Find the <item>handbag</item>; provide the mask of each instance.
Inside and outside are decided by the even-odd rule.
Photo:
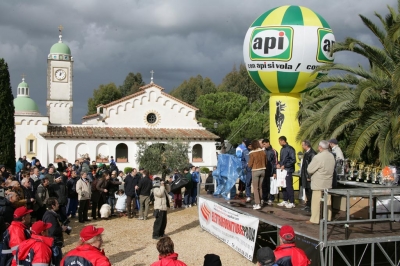
[[[277,169],[277,187],[287,188],[286,187],[286,178],[287,172],[288,171],[284,170]]]
[[[189,182],[189,180],[185,178],[181,175],[177,175],[176,174],[175,179],[171,184],[171,192],[176,193],[180,192],[181,188],[185,187]]]

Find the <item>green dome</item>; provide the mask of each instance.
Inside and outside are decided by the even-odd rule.
[[[23,81],[24,82],[21,82],[18,86],[18,88],[29,88],[29,87],[27,83]]]
[[[14,101],[15,112],[39,112],[39,109],[35,101],[28,97],[18,96],[20,97],[15,98]]]
[[[50,50],[50,54],[66,54],[71,55],[71,51],[69,47],[65,44],[60,42],[53,45]]]

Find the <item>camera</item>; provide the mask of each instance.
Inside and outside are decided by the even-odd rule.
[[[70,235],[71,231],[72,231],[72,227],[67,225],[70,223],[70,220],[68,219],[64,221],[63,224],[63,225],[68,227],[67,228],[65,231],[66,234]]]

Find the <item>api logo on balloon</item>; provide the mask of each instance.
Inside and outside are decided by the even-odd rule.
[[[253,30],[251,38],[250,47],[250,56],[251,60],[256,61],[288,61],[292,58],[293,36],[293,28],[289,27],[281,26],[279,27],[258,27]]]
[[[318,39],[319,37],[318,48],[317,61],[323,63],[332,63],[334,59],[334,57],[332,53],[331,55],[331,50],[333,46],[335,43],[335,38],[332,31],[333,30],[320,28],[319,30],[318,28]]]

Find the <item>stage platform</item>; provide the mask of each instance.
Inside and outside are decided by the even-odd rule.
[[[313,240],[318,241],[320,240],[320,229],[318,225],[304,223],[309,220],[311,214],[301,209],[305,206],[297,204],[295,208],[289,209],[277,206],[277,201],[274,202],[273,206],[265,206],[259,210],[253,210],[252,204],[245,202],[245,199],[241,200],[230,200],[229,202],[222,198],[218,198],[211,195],[202,195],[200,196],[206,199],[215,202],[225,207],[246,215],[258,218],[262,222],[277,228],[278,231],[283,225],[288,224],[293,227],[297,235],[301,235]],[[400,223],[392,223],[392,232],[390,229],[389,223],[375,223],[372,230],[370,222],[365,224],[357,224],[351,225],[350,230],[349,239],[346,241],[345,234],[345,230],[344,226],[328,226],[328,241],[335,241],[345,242],[353,239],[360,243],[369,243],[369,238],[387,238],[395,235],[400,236]],[[333,210],[332,220],[344,220],[346,215],[345,211]]]

